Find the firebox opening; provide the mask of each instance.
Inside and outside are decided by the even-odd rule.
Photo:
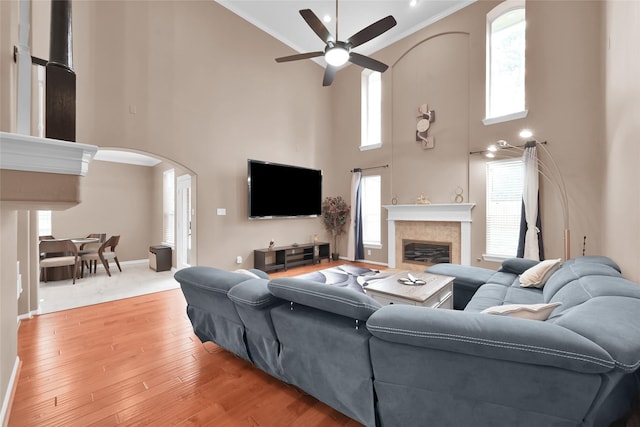
[[[447,263],[451,262],[451,242],[438,242],[415,240],[408,240],[402,239],[403,253],[403,262],[428,266],[440,263]]]

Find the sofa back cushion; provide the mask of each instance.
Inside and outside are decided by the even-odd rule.
[[[564,265],[580,264],[585,263],[594,264],[603,264],[608,266],[620,272],[622,271],[619,266],[613,260],[608,257],[604,256],[582,256],[582,257],[571,259],[566,261]]]
[[[556,292],[548,302],[551,303],[560,302],[562,305],[556,308],[552,314],[551,318],[558,316],[571,309],[583,304],[592,299],[600,297],[613,296],[619,296],[640,299],[640,286],[630,281],[620,277],[615,277],[603,275],[598,276],[594,275],[581,277],[570,282]]]
[[[333,286],[302,279],[290,278],[278,278],[270,281],[268,286],[271,293],[277,297],[285,300],[359,320],[367,320],[381,305],[370,297],[366,295],[351,289]]]
[[[583,277],[592,276],[616,277],[618,278],[622,277],[621,273],[608,265],[596,263],[569,263],[567,262],[548,279],[543,289],[543,294],[544,302],[551,302],[555,295],[564,287],[568,284]]]
[[[568,285],[565,289],[570,286],[575,287],[580,284],[584,285],[585,292],[593,292],[585,302],[565,310],[546,321],[572,331],[596,343],[606,351],[614,361],[617,369],[631,373],[640,367],[640,323],[636,314],[640,311],[640,286],[624,279],[616,279],[612,278],[603,283],[586,283],[588,278],[581,278],[578,283]]]

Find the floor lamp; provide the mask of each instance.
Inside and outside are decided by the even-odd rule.
[[[489,145],[486,150],[470,152],[470,154],[483,154],[488,158],[495,158],[497,153],[502,150],[516,150],[523,154],[525,147],[534,144],[541,149],[548,161],[543,161],[538,155],[538,170],[540,174],[545,179],[553,185],[560,199],[562,207],[564,232],[564,240],[563,255],[565,260],[570,259],[570,239],[569,218],[568,199],[565,182],[558,166],[555,160],[547,148],[547,141],[528,140],[525,144],[515,146],[510,144],[504,140],[500,140],[493,144]],[[519,133],[521,137],[527,139],[532,137],[532,133],[528,130],[524,130]]]

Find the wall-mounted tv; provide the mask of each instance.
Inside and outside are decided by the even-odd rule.
[[[322,194],[322,170],[248,159],[248,218],[305,217],[317,216],[321,214]]]

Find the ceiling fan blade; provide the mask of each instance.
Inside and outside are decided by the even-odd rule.
[[[321,56],[325,53],[321,51],[316,51],[318,52],[313,52],[297,54],[283,57],[276,58],[275,61],[279,63],[299,60],[312,58]]]
[[[317,35],[326,43],[333,38],[331,34],[327,29],[319,18],[309,9],[304,9],[299,11],[300,14],[306,22]]]
[[[365,43],[389,30],[397,24],[396,20],[393,16],[389,15],[363,29],[349,38],[346,42],[352,46],[350,47],[355,47]]]
[[[369,69],[382,73],[388,69],[388,65],[366,56],[352,52],[350,53],[349,62],[350,62],[363,67]]]
[[[335,75],[337,71],[337,67],[332,66],[328,64],[325,70],[323,81],[323,86],[330,86],[334,79]]]

